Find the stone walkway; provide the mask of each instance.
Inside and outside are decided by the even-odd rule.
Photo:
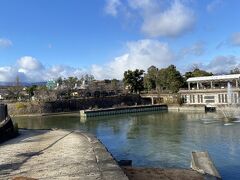
[[[0,179],[12,179],[18,177],[29,177],[37,179],[74,179],[91,180],[96,179],[101,180],[105,179],[106,180],[126,180],[128,179],[121,169],[110,154],[102,144],[92,135],[76,131],[58,130],[49,131],[45,130],[20,130],[21,135],[0,145]]]

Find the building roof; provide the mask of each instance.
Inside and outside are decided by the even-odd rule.
[[[240,74],[231,74],[229,75],[224,75],[208,76],[198,77],[194,77],[187,79],[187,82],[192,82],[203,81],[207,81],[222,80],[227,80],[238,79],[240,78]]]

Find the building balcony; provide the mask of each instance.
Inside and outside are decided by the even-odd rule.
[[[207,89],[202,88],[196,89],[198,88],[191,88],[190,90],[188,89],[181,89],[180,88],[179,93],[204,93],[219,92],[227,92],[228,88],[227,90],[227,87],[224,87],[220,88],[205,88]],[[239,86],[238,88],[236,87],[232,87],[231,89],[233,92],[240,91],[240,90]]]

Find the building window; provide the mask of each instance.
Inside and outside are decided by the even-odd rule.
[[[195,95],[193,95],[192,100],[194,104],[195,102]]]
[[[222,98],[222,103],[226,103],[225,102],[224,94],[221,94]]]
[[[234,97],[234,102],[237,103],[238,103],[237,94],[235,92]]]
[[[182,95],[182,99],[183,103],[187,103],[187,95]]]
[[[198,101],[198,103],[203,103],[203,95],[197,95]]]
[[[215,103],[215,96],[204,96],[205,102],[208,103]]]
[[[211,100],[215,99],[215,96],[204,96],[204,99]]]
[[[221,103],[221,94],[218,94],[218,102]]]
[[[227,93],[226,95],[225,93],[225,103],[228,103]]]

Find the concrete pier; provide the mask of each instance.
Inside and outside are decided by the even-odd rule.
[[[101,109],[91,110],[81,110],[80,112],[80,116],[83,117],[87,117],[104,116],[111,115],[122,114],[131,113],[142,112],[159,111],[167,110],[168,109],[167,105],[161,104],[163,105],[149,105],[131,106],[126,107],[112,108]]]
[[[97,179],[102,180],[126,180],[128,179],[109,152],[106,149],[97,138],[92,135],[78,131],[56,130],[20,130],[21,135],[0,145],[0,179],[10,179],[24,177],[39,179],[66,179],[95,180]]]
[[[200,173],[205,174],[208,176],[210,175],[212,177],[216,179],[221,179],[221,177],[219,173],[215,167],[208,153],[206,152],[192,152],[192,154],[191,159],[192,157],[191,164],[191,168],[196,171]]]

